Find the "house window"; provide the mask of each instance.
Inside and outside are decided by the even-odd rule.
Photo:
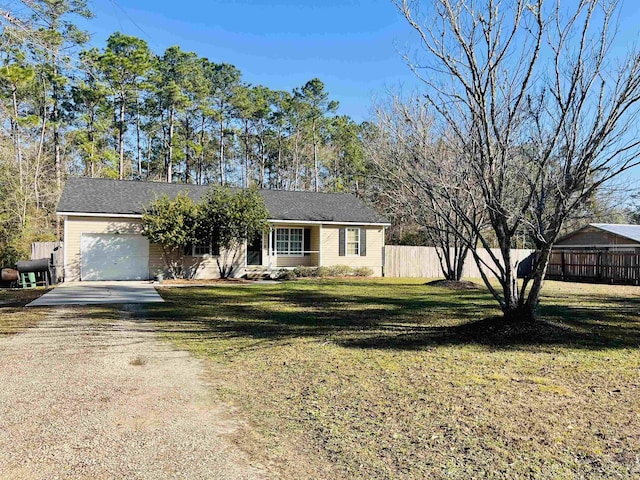
[[[288,255],[299,256],[303,255],[303,228],[278,228],[276,231],[276,251],[278,255]]]
[[[360,228],[347,228],[345,242],[346,240],[346,254],[349,255],[358,256],[360,253]]]
[[[219,255],[219,249],[218,245],[217,245],[212,242],[207,243],[195,244],[192,247],[192,256],[199,256],[212,255],[216,256]]]

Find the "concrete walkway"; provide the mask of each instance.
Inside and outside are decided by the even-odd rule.
[[[219,401],[205,381],[206,375],[204,364],[187,353],[159,340],[156,334],[159,326],[136,316],[134,307],[110,312],[103,309],[53,307],[47,313],[47,319],[21,333],[0,339],[0,479],[33,479],[123,479],[157,480],[172,479],[251,480],[271,477],[261,466],[253,463],[228,437],[243,426],[230,409]]]
[[[165,301],[158,294],[151,283],[139,281],[97,281],[93,282],[70,282],[62,284],[27,305],[29,307],[72,305],[122,304],[156,303]]]

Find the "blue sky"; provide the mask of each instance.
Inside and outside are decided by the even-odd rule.
[[[110,33],[119,31],[144,38],[158,54],[171,45],[180,45],[183,50],[193,51],[214,61],[232,63],[241,70],[245,81],[275,89],[290,90],[317,76],[323,81],[332,98],[340,102],[339,114],[348,114],[359,122],[369,116],[373,95],[383,95],[387,88],[413,88],[416,82],[397,51],[403,51],[413,38],[406,24],[389,0],[224,0],[197,1],[193,0],[172,1],[164,0],[93,0],[90,6],[97,16],[83,25],[93,36],[92,44],[102,48]]]
[[[252,84],[262,84],[273,89],[290,90],[317,76],[323,81],[332,98],[340,102],[339,113],[349,115],[359,122],[370,116],[373,97],[384,97],[386,90],[412,91],[418,83],[402,59],[401,54],[415,50],[418,39],[389,0],[96,0],[89,0],[96,17],[82,24],[93,36],[93,45],[103,48],[107,37],[116,30],[144,38],[157,54],[172,45],[179,45],[183,50],[192,51],[213,61],[231,63],[243,72],[244,80]],[[622,53],[630,42],[637,42],[640,19],[640,2],[628,0],[622,5],[616,53]],[[562,3],[569,9],[574,0],[567,0]]]

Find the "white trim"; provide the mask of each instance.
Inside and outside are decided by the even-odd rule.
[[[293,227],[275,228],[275,248],[276,254],[282,257],[304,257],[306,253],[304,250],[304,235],[305,229],[302,227]],[[293,252],[292,254],[291,247],[292,242],[291,238],[293,230],[300,231],[301,234],[300,239],[301,248],[300,252]],[[287,247],[288,247],[286,252],[278,252],[278,242],[283,240],[278,240],[278,230],[287,231]]]
[[[375,222],[348,222],[326,221],[289,220],[268,219],[267,221],[270,223],[297,224],[303,225],[307,224],[314,225],[320,225],[324,224],[329,225],[353,225],[376,226],[380,226],[384,227],[391,226],[391,223]],[[57,215],[64,216],[89,217],[99,217],[122,218],[142,218],[142,214],[129,214],[107,213],[70,212],[56,212]]]
[[[216,255],[212,252],[214,252],[213,244],[214,243],[210,242],[209,247],[209,253],[200,254],[196,254],[195,252],[196,244],[191,245],[191,254],[185,256],[189,256],[199,258],[216,258],[220,256],[220,254]],[[202,246],[205,244],[199,244],[196,246]]]
[[[267,221],[271,223],[296,224],[303,225],[307,224],[314,225],[347,225],[370,226],[383,226],[381,227],[391,226],[391,223],[382,223],[360,222],[347,222],[325,221],[314,221],[292,220],[286,220],[268,219]]]
[[[66,281],[67,277],[67,245],[68,241],[67,236],[67,218],[65,215],[63,218],[64,223],[63,228],[64,243],[63,244],[63,270],[62,275],[63,281]],[[55,275],[59,275],[57,271]]]
[[[386,233],[386,229],[384,226],[382,229],[382,275],[384,278],[385,274],[386,254],[386,248],[385,250],[386,244],[385,245]]]
[[[361,256],[360,253],[361,233],[360,228],[356,227],[346,227],[345,230],[345,236],[344,234],[345,242],[344,248],[345,250],[345,256],[350,257],[357,257]],[[349,242],[348,235],[350,230],[356,232],[357,232],[357,241]],[[349,243],[355,243],[357,246],[357,253],[348,253],[348,247]]]
[[[319,242],[318,261],[318,266],[322,266],[322,244],[323,246],[322,237],[322,225],[319,225]]]
[[[273,268],[273,226],[269,226],[268,239],[268,268],[271,269]]]
[[[127,214],[105,213],[92,213],[70,212],[56,212],[57,215],[64,216],[89,217],[97,217],[120,218],[142,218],[142,214]]]

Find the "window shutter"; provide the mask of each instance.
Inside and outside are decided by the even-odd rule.
[[[366,256],[366,228],[360,228],[359,236],[360,242],[359,248],[360,256]]]
[[[311,229],[309,228],[305,228],[303,232],[304,238],[304,247],[303,247],[305,254],[304,252],[305,257],[310,255],[311,245]]]
[[[339,231],[339,256],[345,256],[345,239],[346,237],[345,228],[340,228]]]

